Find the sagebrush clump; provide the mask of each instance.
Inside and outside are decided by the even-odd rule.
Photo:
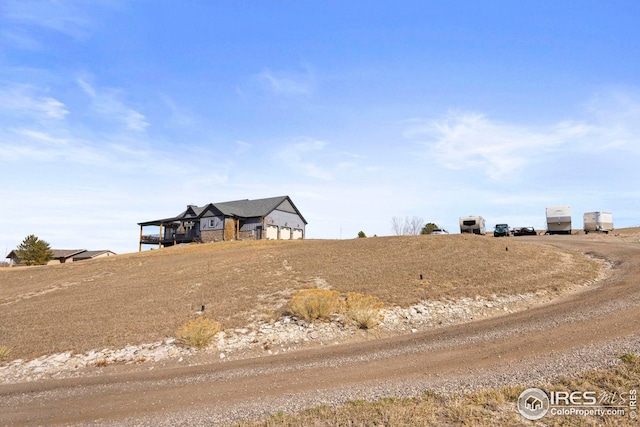
[[[292,298],[290,303],[290,307],[292,314],[311,323],[315,320],[323,320],[328,319],[333,313],[342,313],[343,309],[343,304],[340,297],[340,293],[334,290],[316,289],[298,290]]]
[[[382,319],[381,311],[383,304],[377,297],[359,293],[350,293],[343,297],[337,290],[314,289],[298,290],[292,298],[290,304],[290,308],[293,315],[309,322],[316,320],[328,320],[332,314],[344,314],[356,324],[359,329],[368,329],[373,328],[379,324]]]
[[[177,339],[180,344],[186,347],[191,347],[199,349],[205,348],[209,345],[216,334],[222,330],[222,325],[218,322],[206,317],[199,317],[182,325],[177,332]]]
[[[8,358],[8,357],[12,351],[13,350],[9,347],[5,346],[0,346],[0,362],[1,362]]]
[[[378,325],[382,319],[381,311],[383,304],[377,297],[358,293],[349,293],[346,298],[346,315],[352,320],[353,320],[360,329],[370,329]]]

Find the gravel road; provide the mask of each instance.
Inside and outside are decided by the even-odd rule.
[[[509,384],[532,386],[537,382],[615,364],[621,354],[640,352],[640,244],[622,239],[596,239],[585,236],[546,236],[521,239],[583,251],[609,260],[614,266],[609,277],[594,286],[551,303],[515,313],[469,323],[365,342],[328,346],[257,358],[213,363],[184,367],[167,367],[144,371],[123,371],[104,376],[73,378],[0,385],[0,398],[3,408],[0,414],[0,425],[43,425],[62,424],[85,425],[217,425],[279,411],[294,411],[321,404],[338,405],[353,399],[374,399],[387,396],[413,396],[429,389],[447,394]]]

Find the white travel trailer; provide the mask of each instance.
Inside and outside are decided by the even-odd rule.
[[[589,212],[584,214],[584,231],[586,235],[590,232],[603,232],[608,235],[608,232],[613,230],[613,220],[612,213],[606,212]]]
[[[468,233],[479,234],[483,235],[486,234],[485,219],[481,216],[467,216],[463,217],[460,217],[460,229],[461,233]]]
[[[547,207],[546,210],[547,230],[547,234],[571,234],[571,206],[557,206],[555,207]]]

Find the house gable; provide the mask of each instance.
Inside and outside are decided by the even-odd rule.
[[[298,213],[296,209],[293,206],[290,200],[286,199],[276,207],[276,209],[282,211],[292,213]]]
[[[203,210],[194,205],[189,205],[185,211],[181,216],[185,218],[197,217],[199,213],[195,211],[197,210],[199,211]]]
[[[203,207],[200,217],[203,218],[215,217],[224,216],[224,213],[219,210],[216,206],[215,204],[211,203]]]
[[[305,223],[303,224],[307,224],[306,220],[304,218],[288,196],[284,196],[287,198],[281,202],[275,209],[276,210],[290,213],[295,214]]]

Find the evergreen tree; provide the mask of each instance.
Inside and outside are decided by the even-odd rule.
[[[20,261],[20,264],[31,265],[46,265],[53,255],[53,252],[47,242],[40,239],[34,235],[28,235],[17,248],[16,253]]]
[[[421,234],[426,235],[424,234],[429,234],[435,229],[439,228],[436,224],[432,223],[427,223],[423,228],[421,232]]]

